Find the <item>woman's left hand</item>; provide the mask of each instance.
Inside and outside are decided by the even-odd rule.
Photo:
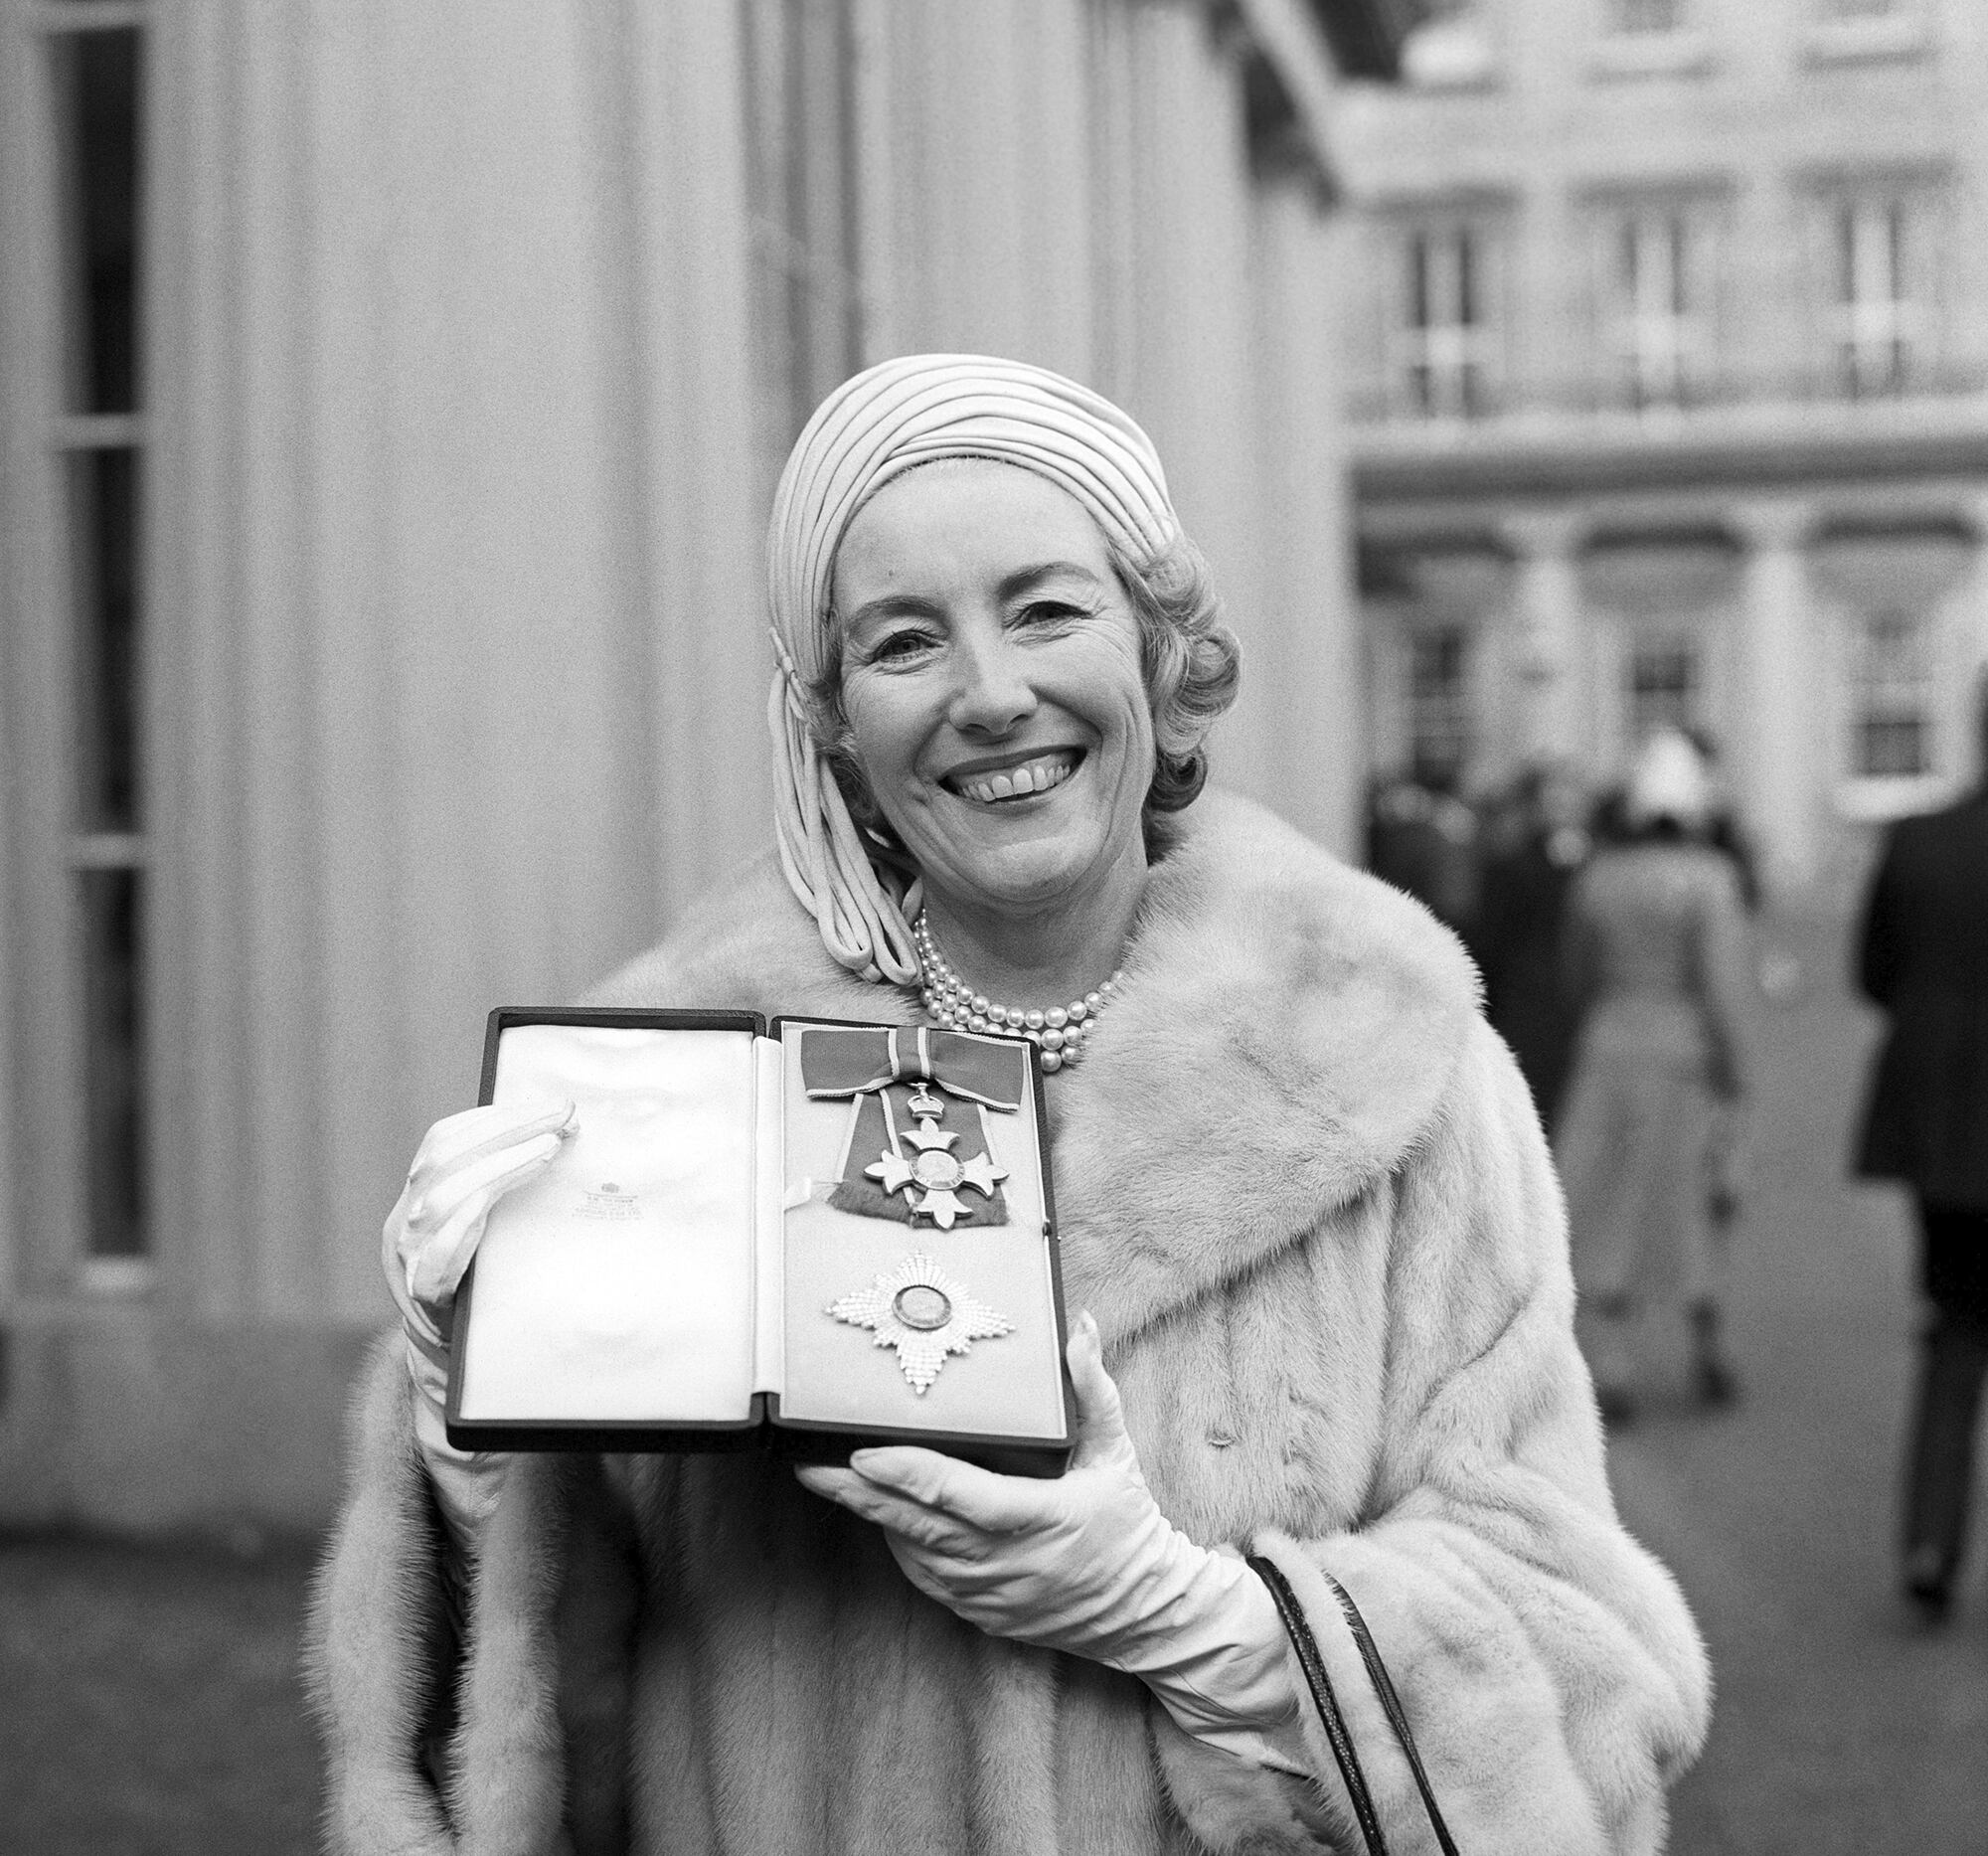
[[[897,1562],[917,1588],[991,1634],[1074,1652],[1141,1673],[1161,1671],[1200,1649],[1192,1623],[1238,1580],[1256,1583],[1238,1561],[1211,1553],[1180,1532],[1162,1514],[1147,1487],[1125,1426],[1117,1389],[1103,1368],[1097,1324],[1087,1313],[1077,1318],[1067,1352],[1077,1403],[1077,1447],[1067,1474],[1055,1481],[1000,1475],[923,1448],[897,1446],[856,1451],[848,1468],[804,1467],[797,1472],[804,1485],[883,1527]]]

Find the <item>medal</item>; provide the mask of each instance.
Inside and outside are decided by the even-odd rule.
[[[905,1193],[915,1215],[929,1216],[940,1229],[948,1231],[970,1208],[956,1195],[961,1187],[970,1187],[988,1199],[1009,1170],[995,1165],[985,1151],[963,1161],[950,1151],[960,1135],[937,1126],[945,1106],[922,1086],[908,1104],[918,1126],[903,1136],[904,1143],[916,1150],[914,1158],[908,1160],[895,1144],[862,1170],[869,1177],[878,1180],[887,1194]]]
[[[908,1256],[896,1268],[879,1274],[868,1288],[840,1297],[826,1311],[837,1320],[873,1331],[875,1346],[895,1348],[904,1377],[920,1398],[935,1381],[948,1354],[966,1355],[973,1340],[1007,1335],[1014,1325],[1007,1318],[978,1301],[925,1255]]]

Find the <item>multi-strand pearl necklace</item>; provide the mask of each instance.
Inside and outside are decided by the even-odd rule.
[[[928,1016],[941,1027],[983,1033],[996,1033],[1026,1038],[1038,1046],[1043,1071],[1050,1074],[1081,1060],[1090,1028],[1111,998],[1123,970],[1116,971],[1097,988],[1065,1004],[1041,1008],[1010,1007],[973,990],[941,955],[922,910],[913,926],[913,937],[922,972],[922,1000]]]

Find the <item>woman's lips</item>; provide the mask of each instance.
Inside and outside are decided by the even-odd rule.
[[[1082,757],[1077,750],[1057,750],[1027,759],[1007,766],[947,777],[943,783],[959,795],[979,803],[990,804],[1047,792],[1067,780]]]

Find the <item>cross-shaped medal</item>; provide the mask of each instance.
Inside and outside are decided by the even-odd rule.
[[[947,1230],[970,1209],[956,1194],[963,1185],[990,1199],[998,1182],[1008,1176],[1008,1170],[994,1165],[985,1151],[963,1162],[949,1150],[960,1136],[937,1125],[944,1112],[944,1103],[921,1085],[908,1105],[918,1126],[902,1137],[917,1154],[909,1162],[898,1152],[889,1150],[863,1170],[889,1193],[906,1192],[915,1214],[928,1215],[939,1228]]]

